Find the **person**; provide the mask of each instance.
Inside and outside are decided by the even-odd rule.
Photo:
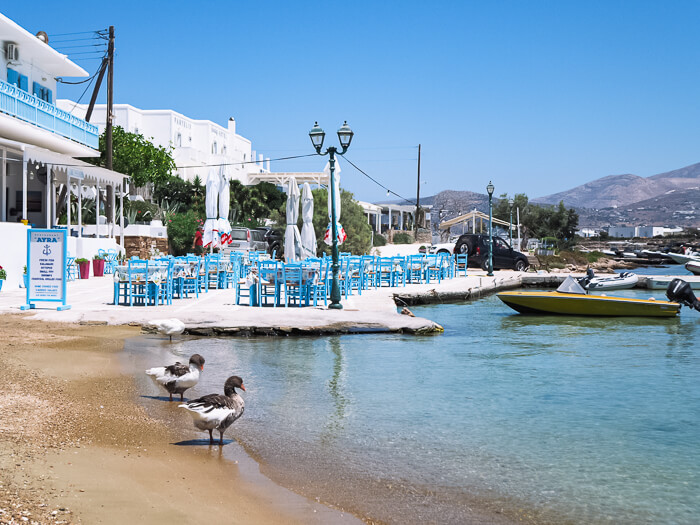
[[[200,226],[196,231],[192,246],[193,249],[196,254],[201,254],[203,250],[203,230]]]

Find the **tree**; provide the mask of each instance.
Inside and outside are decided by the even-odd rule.
[[[537,238],[550,237],[557,238],[561,247],[569,245],[573,242],[579,218],[577,212],[572,208],[567,209],[561,201],[558,206],[531,204],[525,194],[515,194],[513,209],[519,208],[521,224],[524,230],[524,236]],[[502,194],[494,207],[494,217],[508,222],[510,218],[510,208],[507,195]],[[512,221],[516,221],[515,214]]]
[[[172,149],[156,146],[139,134],[128,132],[119,126],[114,126],[112,135],[113,149],[113,169],[118,172],[129,176],[133,184],[138,187],[142,187],[149,183],[159,184],[167,181],[176,167],[171,153]],[[101,153],[99,158],[83,159],[95,165],[104,166],[106,161],[106,143],[105,132],[99,137],[99,149]]]
[[[362,209],[354,199],[351,192],[341,190],[341,214],[340,221],[347,235],[347,240],[338,248],[342,251],[358,255],[368,253],[371,248],[372,232]],[[313,224],[317,239],[318,251],[331,254],[332,247],[325,244],[323,239],[330,222],[328,215],[328,192],[326,188],[311,190],[314,198],[314,209]]]
[[[230,205],[231,214],[235,217],[235,222],[246,224],[253,222],[259,223],[261,219],[279,217],[286,202],[286,195],[275,186],[265,181],[253,186],[244,186],[239,180],[232,180],[230,183],[231,198]]]

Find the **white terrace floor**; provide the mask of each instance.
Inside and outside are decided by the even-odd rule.
[[[113,306],[113,281],[111,276],[69,282],[67,297],[71,310],[56,311],[54,303],[38,303],[37,308],[25,314],[39,320],[71,322],[95,322],[111,324],[135,324],[145,326],[153,319],[178,318],[190,329],[246,329],[250,328],[331,332],[374,330],[381,331],[431,331],[436,325],[430,320],[398,314],[393,295],[409,296],[416,294],[438,295],[453,298],[470,296],[495,289],[519,286],[521,273],[501,270],[489,279],[482,271],[470,270],[470,275],[428,284],[413,284],[402,287],[367,290],[342,300],[343,310],[330,310],[325,307],[253,307],[235,304],[235,293],[233,289],[213,290],[200,294],[199,298],[175,299],[170,306]],[[25,289],[3,289],[0,293],[0,313],[20,313],[20,306],[25,303]]]

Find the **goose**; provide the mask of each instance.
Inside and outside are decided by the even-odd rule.
[[[173,400],[173,394],[180,394],[182,402],[184,400],[183,395],[186,390],[196,385],[199,379],[200,373],[203,369],[205,360],[200,354],[193,354],[190,358],[189,365],[185,365],[179,362],[168,366],[151,368],[145,371],[156,384],[164,388],[170,395],[170,401]]]
[[[156,327],[157,331],[170,337],[170,341],[172,341],[172,336],[182,334],[185,329],[185,324],[178,319],[173,318],[171,319],[163,319],[150,321],[148,325]]]
[[[220,434],[219,444],[223,446],[223,434],[231,424],[243,415],[244,409],[244,400],[234,389],[239,388],[245,391],[242,379],[238,376],[231,376],[226,381],[224,387],[224,395],[216,394],[210,394],[178,406],[188,410],[193,419],[194,426],[200,430],[209,432],[210,440],[210,445],[214,443],[212,432],[216,428]]]

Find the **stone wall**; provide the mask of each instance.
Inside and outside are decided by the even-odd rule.
[[[164,255],[168,254],[168,238],[162,238],[139,236],[125,236],[125,240],[124,244],[127,259],[134,256],[144,259],[148,259],[155,250],[157,250]],[[117,243],[121,240],[117,236]]]

